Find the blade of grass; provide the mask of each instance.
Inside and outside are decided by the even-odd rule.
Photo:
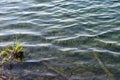
[[[99,56],[97,52],[96,54],[95,51],[93,54],[95,58],[98,62],[100,66],[108,76],[110,79],[110,80],[114,80],[114,76],[107,68],[106,66],[105,68],[105,66],[98,56]]]

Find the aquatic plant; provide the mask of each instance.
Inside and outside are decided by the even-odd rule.
[[[14,46],[7,46],[5,49],[1,51],[0,55],[1,59],[2,59],[1,64],[3,64],[7,62],[22,62],[24,60],[24,56],[23,52],[24,54],[23,47],[20,43],[16,42],[15,42]]]

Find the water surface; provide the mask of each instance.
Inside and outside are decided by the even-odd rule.
[[[57,60],[48,60],[51,62],[45,62],[52,67],[52,70],[56,72],[55,74],[51,71],[47,70],[42,72],[42,69],[46,69],[43,67],[41,67],[39,63],[37,67],[33,64],[28,65],[32,70],[26,67],[25,65],[25,69],[21,67],[17,72],[21,71],[25,73],[25,74],[30,73],[30,74],[20,78],[23,79],[28,78],[26,79],[32,78],[32,80],[39,80],[44,78],[35,78],[35,76],[39,77],[41,75],[47,75],[48,73],[54,76],[57,73],[68,79],[73,80],[106,80],[112,78],[116,80],[119,80],[120,68],[119,70],[120,64],[120,15],[120,0],[24,0],[0,0],[0,42],[0,47],[2,48],[8,45],[13,43],[15,34],[17,36],[20,42],[24,43],[25,50],[25,54],[27,59],[35,59],[48,58],[57,57]],[[100,65],[101,62],[105,68],[105,69]],[[107,74],[105,70],[106,68],[109,72]],[[52,77],[48,80],[54,80]],[[97,58],[96,58],[94,54],[97,54]],[[112,73],[112,76],[108,75]],[[59,77],[58,80],[62,80]],[[12,71],[16,71],[15,69]],[[32,75],[33,77],[29,77]]]

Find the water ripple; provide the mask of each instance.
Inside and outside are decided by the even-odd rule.
[[[40,35],[40,33],[31,31],[29,30],[21,30],[17,29],[19,30],[5,30],[1,32],[0,36],[4,36],[17,34],[21,34],[34,35]]]

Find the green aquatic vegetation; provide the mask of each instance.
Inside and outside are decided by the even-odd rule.
[[[24,52],[23,47],[20,43],[16,42],[15,42],[13,46],[7,46],[5,49],[1,51],[0,56],[2,60],[1,63],[2,64],[6,63],[9,62],[7,63],[11,62],[9,63],[14,62],[22,62],[24,59]]]

